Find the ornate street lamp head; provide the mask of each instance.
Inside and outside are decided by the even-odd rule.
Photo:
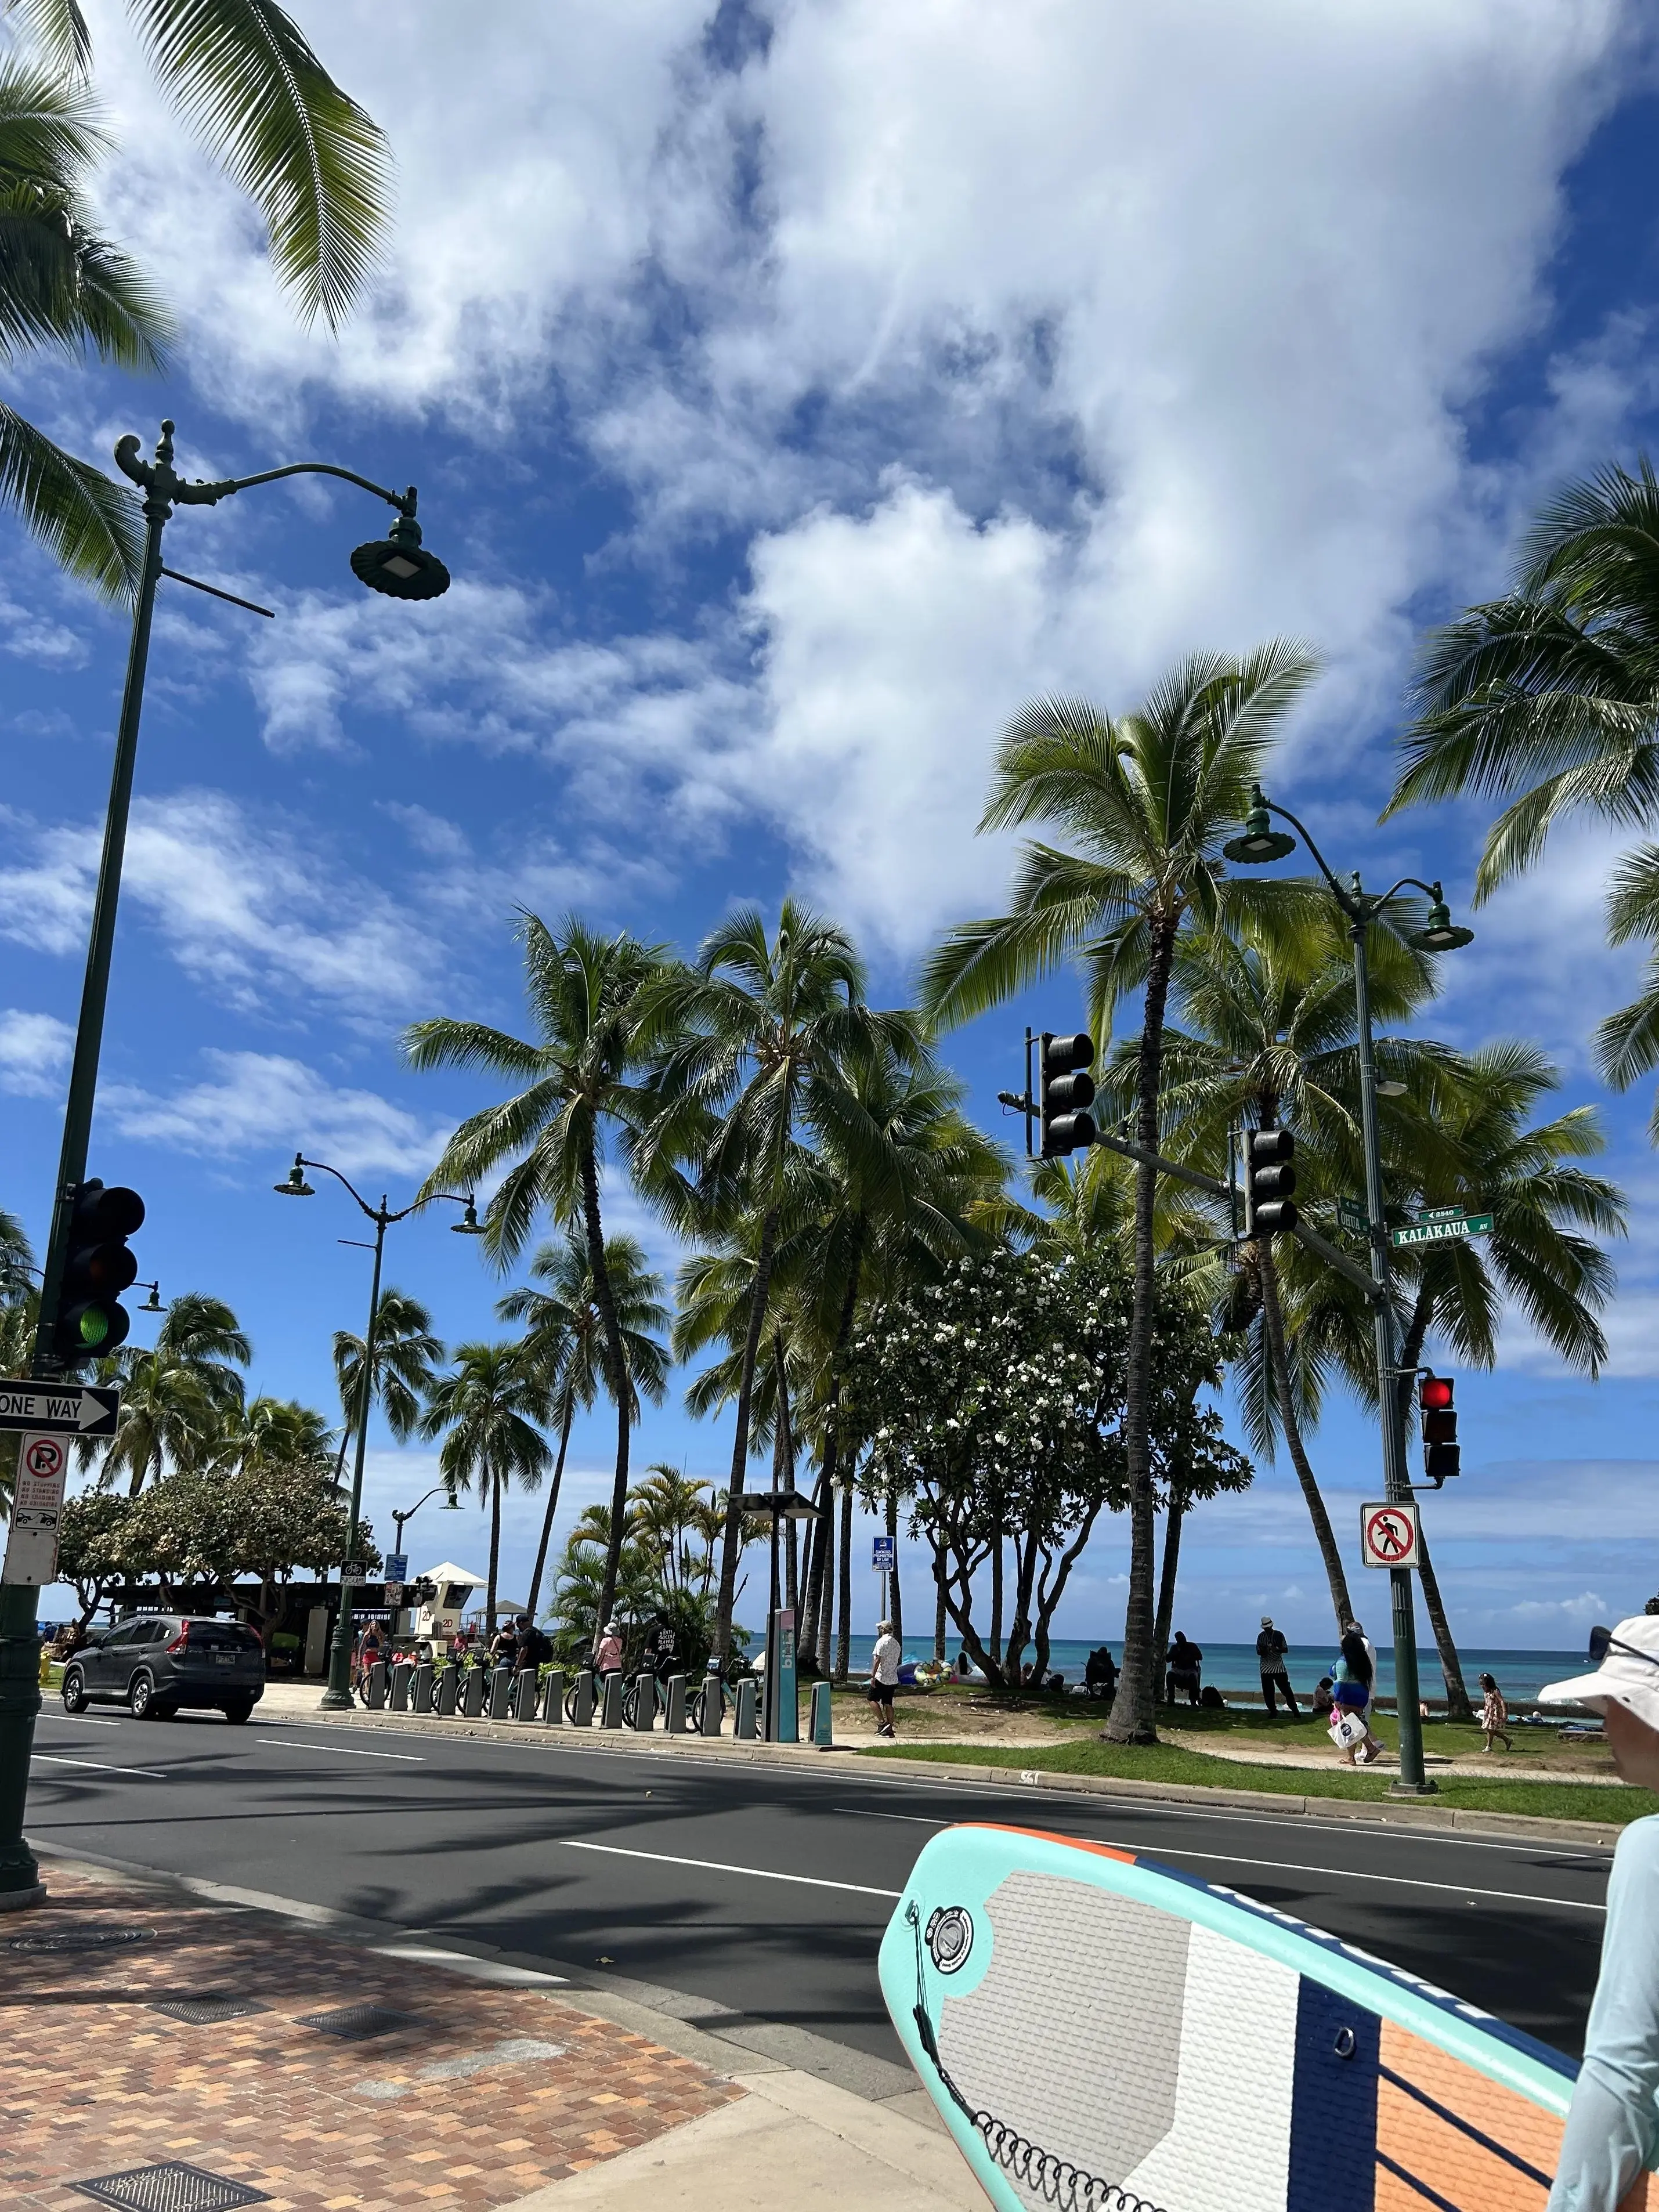
[[[297,1153],[288,1179],[272,1187],[277,1194],[299,1197],[308,1197],[314,1194],[314,1188],[306,1182],[303,1171],[302,1155]]]
[[[1433,887],[1433,898],[1425,927],[1410,934],[1407,941],[1414,949],[1434,952],[1459,949],[1473,941],[1474,932],[1466,927],[1452,924],[1440,884],[1437,882]]]
[[[452,1233],[479,1237],[486,1233],[484,1225],[478,1221],[473,1194],[468,1194],[465,1200],[464,1216],[460,1222],[452,1224]]]
[[[1273,828],[1267,805],[1259,784],[1253,787],[1252,804],[1240,836],[1226,842],[1222,848],[1224,857],[1243,865],[1259,865],[1285,858],[1297,848],[1295,836]]]
[[[450,574],[443,562],[422,547],[421,529],[412,513],[405,513],[394,523],[387,538],[358,546],[350,556],[353,571],[366,586],[386,595],[404,600],[428,600],[441,596],[450,587]]]

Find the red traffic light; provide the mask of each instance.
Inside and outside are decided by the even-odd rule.
[[[1425,1413],[1450,1410],[1454,1402],[1454,1380],[1427,1374],[1419,1380],[1418,1395],[1419,1408]]]

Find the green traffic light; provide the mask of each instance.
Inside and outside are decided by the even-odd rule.
[[[109,1333],[108,1316],[99,1308],[88,1308],[79,1316],[78,1333],[82,1342],[89,1348],[94,1348],[104,1342]]]

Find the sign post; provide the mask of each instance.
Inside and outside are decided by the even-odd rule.
[[[881,1584],[880,1618],[888,1618],[888,1591],[889,1577],[895,1566],[896,1543],[892,1535],[878,1534],[873,1538],[873,1569],[879,1577]]]
[[[1393,1571],[1415,1568],[1419,1565],[1418,1508],[1413,1504],[1383,1502],[1361,1505],[1362,1558],[1364,1567]]]
[[[44,1588],[56,1580],[59,1533],[68,1470],[69,1448],[59,1434],[25,1433],[20,1440],[18,1467],[12,1513],[0,1583]]]

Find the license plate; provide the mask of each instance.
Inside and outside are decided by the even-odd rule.
[[[216,1664],[221,1666],[231,1666],[234,1664],[235,1655],[231,1653],[216,1653],[212,1655]]]

